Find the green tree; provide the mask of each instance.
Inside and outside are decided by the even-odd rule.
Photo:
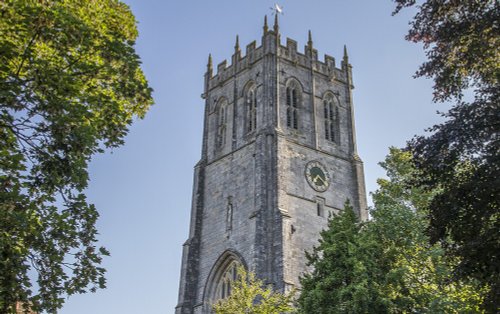
[[[374,208],[371,212],[373,219],[364,230],[369,238],[376,242],[382,250],[383,261],[390,266],[381,284],[382,289],[391,301],[391,312],[404,313],[477,313],[481,312],[479,307],[483,301],[484,290],[473,283],[455,282],[451,281],[454,267],[458,264],[458,259],[444,254],[444,250],[437,244],[429,245],[429,238],[426,232],[429,224],[428,217],[428,206],[436,194],[440,193],[439,189],[429,191],[421,187],[409,185],[408,182],[421,175],[415,167],[411,154],[392,147],[390,153],[381,165],[386,170],[388,178],[378,180],[379,189],[373,195]]]
[[[103,256],[109,254],[105,249],[96,247],[97,231],[94,224],[99,216],[94,206],[88,203],[83,192],[88,183],[87,167],[92,155],[123,144],[123,140],[134,117],[143,117],[152,102],[151,91],[140,68],[140,61],[134,50],[134,42],[137,36],[136,22],[129,8],[118,0],[8,0],[0,2],[0,313],[13,313],[16,302],[32,305],[36,311],[56,312],[63,304],[62,296],[94,290],[105,287],[104,270],[100,265]]]
[[[411,154],[391,147],[391,153],[381,165],[387,171],[388,179],[378,179],[379,188],[373,195],[375,208],[371,212],[373,220],[360,224],[351,207],[347,205],[344,211],[330,218],[328,228],[322,232],[320,242],[307,257],[309,266],[313,267],[312,271],[301,278],[302,292],[298,300],[300,313],[480,313],[479,307],[483,299],[484,291],[472,283],[449,282],[458,259],[446,256],[439,245],[430,245],[426,230],[428,226],[427,206],[438,191],[427,191],[421,187],[409,186],[407,182],[420,175],[414,166]]]
[[[298,299],[299,311],[303,313],[322,313],[326,314],[343,313],[388,313],[388,301],[379,287],[386,266],[381,262],[379,245],[366,236],[364,232],[364,224],[359,221],[351,206],[347,202],[344,210],[329,219],[327,229],[322,231],[318,246],[313,248],[311,253],[306,252],[307,265],[313,268],[312,272],[304,274],[300,279],[302,291]]]
[[[287,294],[282,294],[273,290],[271,286],[266,287],[262,281],[255,278],[255,274],[251,272],[246,272],[243,267],[239,267],[237,280],[233,281],[231,287],[231,295],[225,299],[219,300],[213,307],[216,314],[269,314],[292,313],[294,310],[292,303],[294,293],[293,291]]]
[[[422,174],[412,184],[432,190],[440,187],[440,192],[433,199],[429,206],[430,223],[429,230],[431,243],[441,243],[448,254],[460,258],[454,273],[457,279],[478,280],[490,290],[485,307],[490,312],[497,312],[500,301],[500,264],[499,260],[500,244],[500,213],[499,209],[500,181],[500,116],[499,112],[500,44],[500,3],[495,0],[473,1],[454,1],[446,0],[432,1],[396,0],[397,5],[395,13],[404,8],[418,4],[418,11],[411,23],[411,28],[407,36],[407,40],[423,43],[428,58],[415,75],[434,78],[434,101],[451,101],[456,102],[449,111],[443,114],[445,122],[431,127],[429,136],[418,136],[408,143],[417,167]]]

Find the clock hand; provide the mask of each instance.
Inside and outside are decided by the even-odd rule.
[[[318,175],[316,175],[316,179],[318,179],[324,184],[322,185],[326,185],[325,179],[324,181],[322,177],[321,179],[321,177],[318,173]]]
[[[316,175],[313,180],[316,184],[318,184],[317,181],[318,180],[320,180],[322,184],[326,186],[326,184],[325,180],[322,179],[320,175]]]

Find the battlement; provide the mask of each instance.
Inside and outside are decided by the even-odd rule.
[[[304,52],[302,53],[297,50],[297,41],[287,38],[286,41],[286,46],[280,45],[278,49],[278,56],[282,59],[292,62],[293,64],[308,68],[312,68],[316,72],[328,76],[334,76],[342,81],[345,76],[345,68],[343,64],[341,68],[337,68],[335,58],[325,53],[323,60],[318,60],[318,51],[312,47],[312,43],[311,41],[306,45],[304,47]]]
[[[276,54],[280,59],[305,68],[311,69],[315,72],[326,76],[333,80],[337,80],[346,83],[350,66],[348,62],[346,51],[344,51],[344,56],[339,69],[336,65],[335,57],[325,54],[323,60],[318,60],[318,52],[313,46],[310,31],[308,43],[304,47],[303,52],[299,52],[297,46],[297,41],[286,37],[286,46],[281,45],[280,35],[276,24],[273,30],[267,30],[267,22],[264,26],[264,32],[260,46],[257,46],[257,42],[253,41],[246,46],[245,54],[242,57],[239,45],[238,38],[235,47],[235,52],[232,56],[230,66],[227,60],[220,62],[217,67],[217,73],[212,73],[211,64],[207,73],[208,85],[209,89],[219,86],[232,77],[250,68],[267,54]]]
[[[217,68],[217,72],[209,78],[209,82],[210,88],[217,85],[222,83],[233,76],[246,69],[251,67],[252,65],[263,57],[263,47],[261,46],[257,47],[256,40],[246,46],[246,51],[244,56],[239,57],[239,55],[233,55],[232,62],[228,67],[228,61],[224,60],[218,64]],[[234,58],[237,56],[239,58]]]

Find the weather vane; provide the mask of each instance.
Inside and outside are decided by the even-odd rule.
[[[276,3],[275,2],[274,7],[270,7],[270,8],[273,12],[275,15],[282,14],[283,14],[283,6],[281,6]]]

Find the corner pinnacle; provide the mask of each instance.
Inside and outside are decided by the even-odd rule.
[[[265,15],[264,20],[264,24],[263,29],[265,35],[268,31],[268,28],[267,15]]]
[[[278,17],[278,13],[275,14],[274,25],[274,30],[276,34],[278,34],[279,28]]]
[[[235,50],[235,51],[239,51],[240,50],[239,41],[239,35],[236,35]]]
[[[210,52],[208,58],[207,68],[210,70],[212,69],[212,57]]]
[[[348,60],[348,55],[346,45],[344,45],[344,53],[343,58],[344,60]]]

